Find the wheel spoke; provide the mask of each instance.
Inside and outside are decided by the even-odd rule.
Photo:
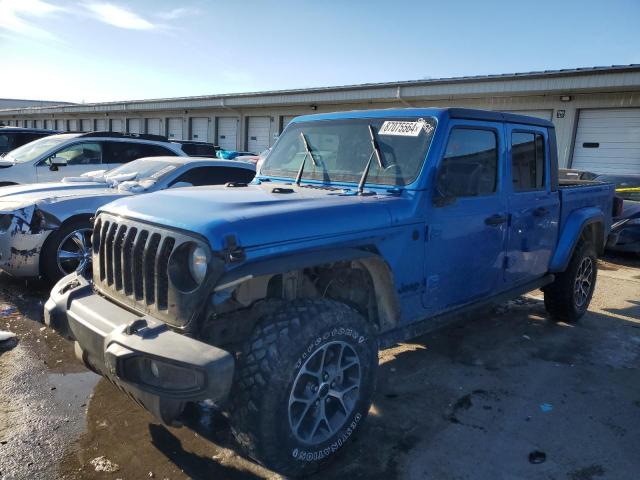
[[[310,401],[306,402],[305,406],[301,415],[299,419],[295,425],[294,428],[295,433],[297,434],[300,427],[300,426],[306,417],[310,409],[314,402],[313,400],[308,400]]]
[[[65,250],[61,250],[59,253],[59,257],[61,261],[70,261],[74,260],[78,261],[83,256],[81,252],[73,252]]]

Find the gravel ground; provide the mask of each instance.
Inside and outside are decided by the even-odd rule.
[[[552,322],[547,317],[538,291],[473,318],[382,352],[379,385],[369,419],[356,441],[319,478],[452,479],[566,479],[570,480],[633,479],[640,475],[640,276],[640,261],[629,257],[611,257],[601,262],[597,288],[589,313],[576,326]],[[0,352],[0,479],[168,478],[278,478],[272,473],[237,455],[225,417],[202,407],[191,410],[187,428],[166,428],[104,380],[81,367],[73,357],[72,344],[40,324],[46,287],[0,277],[0,330],[11,330],[19,335],[17,347]]]

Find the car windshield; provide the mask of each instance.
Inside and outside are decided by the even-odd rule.
[[[57,135],[49,136],[33,141],[11,151],[6,154],[5,159],[18,163],[26,163],[37,159],[44,153],[77,136],[74,134],[63,134],[61,135]]]
[[[107,178],[120,177],[131,177],[132,180],[142,181],[143,180],[150,180],[157,181],[164,176],[170,173],[183,163],[151,158],[145,158],[136,160],[110,170],[103,175]]]
[[[617,189],[622,188],[635,188],[640,187],[640,175],[598,175],[594,180],[615,184]]]
[[[432,118],[421,119],[411,118],[363,118],[293,123],[289,125],[264,162],[260,171],[261,175],[278,177],[295,178],[304,159],[303,179],[321,180],[325,183],[338,182],[358,182],[371,155],[374,155],[366,183],[400,186],[409,184],[416,179],[422,166],[435,129],[436,121]],[[371,126],[380,154],[380,163],[376,160],[369,127]],[[314,157],[309,158],[307,147]]]

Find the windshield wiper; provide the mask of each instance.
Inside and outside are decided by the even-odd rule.
[[[306,138],[303,132],[299,132],[301,137],[305,151],[305,155],[303,159],[300,167],[297,174],[295,181],[296,185],[300,185],[300,183],[305,164],[307,157],[311,157],[313,164],[317,167],[318,165],[313,155],[309,146]]]
[[[378,164],[380,169],[384,169],[381,157],[379,148],[374,134],[373,128],[369,123],[368,127],[372,146],[372,151],[361,177],[358,186],[357,193],[361,195],[363,194],[364,187],[368,174],[370,170],[372,160],[374,155],[376,156]]]

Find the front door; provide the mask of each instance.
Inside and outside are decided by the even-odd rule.
[[[490,122],[461,122],[451,121],[444,153],[438,167],[436,180],[438,193],[434,199],[428,215],[426,250],[426,284],[424,306],[430,314],[442,312],[489,295],[501,286],[508,215],[502,184],[504,149],[502,138],[502,125]]]
[[[89,171],[98,170],[102,169],[102,146],[100,142],[82,142],[64,147],[48,158],[39,163],[36,169],[38,182],[53,182],[62,180],[65,177],[77,177]]]
[[[559,210],[559,196],[556,188],[552,189],[549,171],[550,160],[546,129],[532,126],[522,126],[512,125],[506,127],[508,170],[507,178],[511,179],[507,196],[511,220],[508,234],[505,279],[507,285],[512,286],[539,278],[548,271],[549,262],[557,241]]]

